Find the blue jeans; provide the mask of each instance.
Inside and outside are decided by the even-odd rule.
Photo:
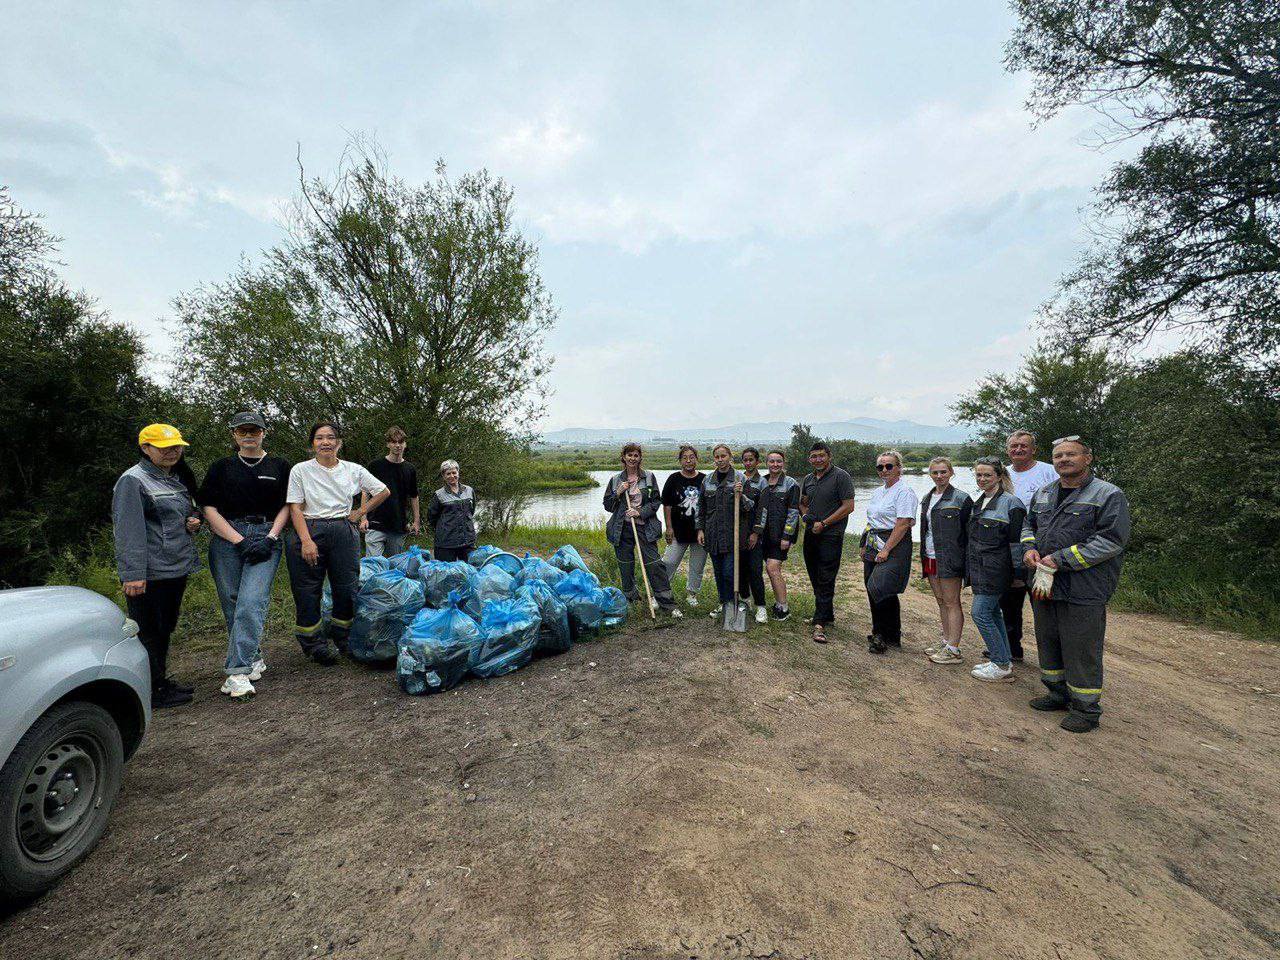
[[[1008,667],[1011,663],[1010,645],[1001,607],[1002,594],[983,594],[974,596],[972,604],[972,619],[986,645],[990,660],[1001,667]]]
[[[282,554],[279,543],[269,559],[245,565],[234,545],[215,534],[211,539],[209,551],[209,565],[229,632],[228,653],[224,671],[229,675],[250,674],[254,660],[260,659],[260,646],[271,595],[272,586]],[[243,536],[252,533],[267,534],[270,530],[270,523],[251,524],[241,520],[233,520],[230,525]]]
[[[733,562],[733,554],[729,553],[710,555],[717,589],[718,603],[723,604],[735,602],[735,590],[732,581],[731,566]]]

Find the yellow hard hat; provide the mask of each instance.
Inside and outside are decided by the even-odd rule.
[[[153,423],[143,428],[138,435],[138,441],[139,445],[147,444],[157,448],[165,448],[175,446],[189,446],[178,429],[172,425],[160,423]]]

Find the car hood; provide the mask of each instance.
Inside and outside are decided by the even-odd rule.
[[[83,588],[66,586],[52,586],[14,589],[0,591],[0,624],[6,634],[18,634],[27,639],[51,639],[73,635],[81,641],[92,638],[113,644],[119,642],[125,617],[115,603],[100,595]]]

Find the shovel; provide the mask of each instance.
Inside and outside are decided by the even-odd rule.
[[[735,491],[734,500],[733,539],[733,554],[731,564],[732,604],[725,604],[722,614],[723,618],[722,626],[725,631],[747,633],[747,610],[738,595],[738,570],[740,507],[741,491]]]
[[[656,602],[653,596],[646,570],[646,564],[641,546],[641,542],[638,533],[635,518],[631,516],[630,520],[637,552],[640,554],[640,567],[648,605],[650,619],[656,619]]]

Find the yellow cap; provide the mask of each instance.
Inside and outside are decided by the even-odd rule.
[[[172,425],[160,423],[153,423],[143,428],[138,435],[138,445],[148,444],[157,448],[165,448],[175,446],[188,446],[178,429]]]

